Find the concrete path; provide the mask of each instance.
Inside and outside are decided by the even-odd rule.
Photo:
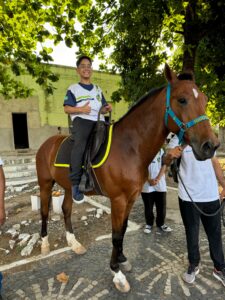
[[[4,271],[4,299],[12,300],[23,299],[49,300],[54,299],[125,299],[134,300],[141,299],[162,300],[166,299],[171,300],[181,299],[208,300],[220,300],[225,299],[225,288],[212,275],[213,266],[209,256],[208,245],[206,237],[202,230],[200,236],[200,246],[202,262],[200,272],[194,284],[188,285],[182,281],[181,276],[187,265],[186,256],[186,246],[184,229],[180,219],[177,204],[177,191],[169,189],[168,196],[167,223],[173,228],[173,232],[166,234],[158,234],[155,230],[149,235],[143,233],[143,226],[144,222],[142,201],[138,200],[135,205],[130,217],[131,221],[139,225],[125,235],[124,252],[127,256],[134,267],[131,272],[126,274],[131,286],[131,291],[125,295],[118,292],[114,287],[112,280],[112,276],[109,269],[109,263],[112,247],[110,238],[103,239],[98,241],[90,247],[85,255],[81,256],[76,255],[71,251],[65,248],[65,252],[25,265],[19,268],[10,269]],[[56,276],[64,271],[69,277],[69,281],[66,283],[57,282]],[[100,199],[99,203],[109,206],[108,199]],[[225,239],[225,231],[223,227],[223,236]]]

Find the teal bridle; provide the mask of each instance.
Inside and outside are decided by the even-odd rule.
[[[165,124],[167,128],[168,126],[168,117],[170,116],[176,124],[180,129],[178,133],[177,134],[179,140],[179,144],[182,144],[183,142],[184,135],[187,129],[202,121],[206,120],[210,120],[209,119],[206,115],[201,115],[198,117],[186,123],[184,123],[181,121],[179,119],[172,110],[170,104],[170,102],[171,86],[169,82],[167,86],[166,97],[166,103],[165,120]]]

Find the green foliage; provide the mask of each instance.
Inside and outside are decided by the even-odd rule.
[[[0,9],[0,92],[5,98],[20,97],[26,97],[30,95],[32,91],[29,87],[24,86],[20,80],[19,76],[28,73],[33,76],[38,84],[42,86],[47,94],[52,94],[54,90],[52,82],[56,82],[58,78],[56,74],[52,74],[48,65],[52,60],[51,54],[52,49],[43,46],[40,51],[36,51],[38,43],[41,44],[48,40],[52,40],[56,46],[63,39],[68,47],[72,47],[73,43],[77,41],[78,35],[75,29],[75,23],[83,20],[83,13],[89,8],[91,1],[87,1],[81,0],[77,1],[69,0],[28,0],[24,1],[20,0],[6,0],[1,2]]]
[[[79,48],[79,54],[86,54],[92,57],[96,55],[106,63],[100,66],[101,70],[108,70],[121,75],[121,83],[117,92],[113,92],[112,101],[118,101],[124,99],[132,104],[150,89],[164,84],[163,69],[165,61],[178,72],[188,69],[194,71],[197,83],[209,97],[208,110],[213,122],[220,125],[224,124],[225,107],[224,103],[225,91],[225,2],[220,0],[112,0],[81,0],[77,1],[69,0],[28,0],[24,1],[12,0],[5,0],[0,7],[0,91],[6,98],[13,97],[23,97],[30,94],[31,90],[15,79],[27,72],[36,78],[36,82],[44,88],[47,94],[54,91],[54,82],[58,80],[57,75],[51,73],[47,63],[52,61],[51,54],[52,48],[44,47],[37,52],[37,44],[50,40],[56,45],[63,40],[68,47],[76,44]],[[114,48],[109,58],[105,58],[105,52],[107,48]],[[78,23],[82,28],[81,32],[76,30]],[[107,69],[108,62],[112,64],[111,69]]]
[[[121,98],[132,103],[152,87],[159,86],[164,82],[162,71],[164,62],[168,62],[178,73],[182,70],[190,69],[195,72],[196,81],[210,97],[208,109],[214,123],[223,124],[225,110],[224,99],[225,53],[225,18],[225,2],[216,0],[184,0],[180,1],[172,0],[144,0],[140,1],[134,0],[96,0],[91,9],[87,12],[81,35],[82,44],[79,51],[93,55],[99,55],[100,59],[104,57],[104,48],[113,46],[113,52],[107,61],[113,64],[111,71],[120,73],[122,79],[120,88],[113,95],[113,100],[118,102]]]
[[[90,55],[97,54],[100,58],[104,57],[103,49],[113,45],[113,52],[110,58],[107,62],[113,63],[113,68],[109,71],[121,73],[122,80],[119,90],[113,94],[112,101],[119,101],[119,99],[124,99],[129,102],[133,103],[137,100],[152,87],[160,85],[164,82],[158,68],[161,62],[167,58],[166,53],[159,53],[157,44],[161,34],[163,21],[163,11],[161,1],[151,1],[147,0],[137,1],[124,0],[118,1],[102,1],[98,0],[88,13],[87,20],[83,26],[83,30],[81,34],[84,43],[80,50],[81,52],[89,50]]]

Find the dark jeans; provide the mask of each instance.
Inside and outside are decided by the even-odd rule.
[[[159,227],[163,225],[165,220],[166,212],[166,192],[159,192],[153,191],[155,192],[145,193],[141,193],[142,198],[144,203],[144,209],[146,224],[152,226],[154,222],[154,218],[153,207],[155,203],[156,209],[156,225]]]
[[[212,217],[205,216],[198,211],[191,202],[183,200],[179,198],[179,203],[181,215],[185,229],[186,233],[186,237],[189,263],[197,266],[200,262],[199,241],[199,226],[201,221],[208,239],[209,244],[210,256],[213,262],[216,269],[220,270],[225,267],[223,250],[222,243],[221,221],[221,217],[220,213]],[[214,213],[220,206],[219,200],[215,200],[217,201],[197,203],[198,207],[205,213]]]
[[[88,120],[81,118],[77,117],[73,120],[72,135],[74,141],[72,150],[71,155],[70,178],[73,186],[74,185],[79,185],[81,179],[82,173],[82,168],[84,156],[84,154],[91,132],[93,128],[96,123],[95,121]]]

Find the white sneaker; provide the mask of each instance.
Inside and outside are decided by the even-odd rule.
[[[144,231],[144,233],[148,234],[151,233],[152,226],[148,225],[146,225]]]
[[[165,224],[160,227],[159,228],[164,232],[171,232],[172,230],[172,228],[171,228]]]
[[[182,278],[185,282],[190,284],[194,282],[196,277],[197,274],[198,276],[199,272],[199,267],[197,266],[189,265],[187,272],[184,273],[182,277]]]

